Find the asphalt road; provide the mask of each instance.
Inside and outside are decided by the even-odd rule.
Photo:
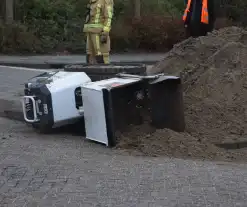
[[[36,133],[24,123],[6,119],[0,117],[0,206],[29,206],[40,207],[61,206],[72,207],[77,206],[88,207],[171,207],[246,207],[247,199],[247,164],[218,163],[201,161],[186,160],[163,157],[133,157],[122,151],[107,148],[101,145],[87,141],[81,136],[74,136],[64,133],[48,135],[41,135]],[[14,102],[17,111],[19,101],[23,88],[23,83],[29,78],[42,72],[37,70],[11,69],[7,67],[0,67],[0,108],[2,112],[5,99],[5,107],[12,108]]]

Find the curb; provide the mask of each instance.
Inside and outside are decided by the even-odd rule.
[[[78,62],[73,63],[67,62],[69,63],[61,63],[57,62],[53,63],[46,62],[42,63],[20,63],[6,62],[2,61],[1,63],[0,61],[0,65],[4,66],[21,67],[37,69],[59,69],[63,68],[67,65],[76,64],[85,64],[87,63],[83,62],[78,63]],[[152,65],[156,63],[158,61],[130,61],[126,62],[125,61],[121,62],[110,62],[113,64],[124,64],[128,65],[135,64],[141,64]]]
[[[37,69],[55,69],[51,67],[52,65],[44,63],[16,63],[4,62],[0,62],[0,65],[3,66],[18,67],[30,68]]]

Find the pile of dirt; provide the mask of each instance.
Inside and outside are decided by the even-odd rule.
[[[153,156],[164,155],[174,157],[185,157],[227,161],[238,160],[247,160],[247,149],[228,150],[215,146],[216,143],[221,143],[239,141],[247,141],[247,31],[237,27],[229,27],[210,33],[208,36],[196,38],[190,38],[178,44],[168,53],[164,59],[148,71],[149,74],[154,74],[162,72],[171,75],[178,75],[182,78],[184,85],[184,93],[185,115],[187,127],[185,133],[179,133],[166,129],[147,132],[147,126],[140,126],[132,131],[127,135],[121,137],[118,148],[131,149],[146,155]]]

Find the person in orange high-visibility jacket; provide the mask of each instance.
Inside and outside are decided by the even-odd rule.
[[[86,59],[88,64],[100,63],[98,64],[102,63],[109,64],[110,43],[110,35],[113,13],[113,0],[91,0],[87,6],[87,11],[86,20],[84,26],[83,31],[86,35],[87,40],[86,43],[86,51],[87,55]]]
[[[212,31],[214,27],[215,19],[216,21],[215,12],[215,5],[214,0],[185,0],[186,6],[186,8],[183,15],[183,19],[184,23],[188,36],[198,37],[199,36],[203,36],[207,35],[207,33]]]

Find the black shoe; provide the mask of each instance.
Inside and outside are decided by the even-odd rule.
[[[99,65],[100,64],[104,63],[103,55],[97,55],[96,57],[96,61]]]

